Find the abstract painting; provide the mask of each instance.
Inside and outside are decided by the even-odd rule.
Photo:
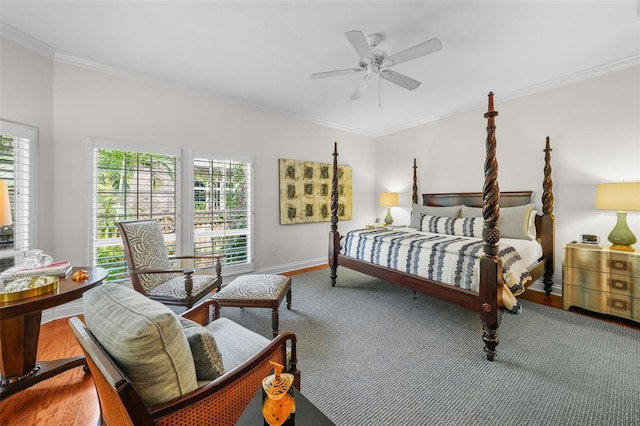
[[[330,206],[331,200],[332,164],[286,159],[279,159],[280,201],[280,224],[293,224],[330,221],[331,213]],[[338,166],[338,217],[340,221],[352,219],[352,168],[348,166]]]

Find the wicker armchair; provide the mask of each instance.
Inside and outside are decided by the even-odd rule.
[[[134,289],[152,299],[168,305],[176,305],[191,308],[194,303],[215,289],[220,289],[222,283],[221,270],[221,256],[168,256],[160,223],[153,219],[140,220],[120,221],[116,223],[124,245],[125,255],[132,284]],[[216,276],[200,275],[194,275],[194,269],[176,269],[172,267],[172,261],[181,259],[209,259],[215,262]]]
[[[295,375],[295,387],[300,388],[300,374],[297,369],[296,338],[295,334],[288,332],[282,333],[261,350],[241,364],[214,380],[209,382],[186,394],[157,406],[146,407],[136,389],[128,378],[104,349],[84,323],[79,318],[75,317],[69,321],[75,336],[81,345],[96,386],[101,408],[102,420],[109,425],[133,425],[137,426],[152,425],[234,425],[256,392],[260,389],[262,379],[273,372],[269,360],[290,366],[287,371]],[[180,315],[202,325],[217,321],[219,317],[217,301],[208,300]]]

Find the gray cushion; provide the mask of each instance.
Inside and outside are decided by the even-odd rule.
[[[262,336],[239,325],[228,319],[223,317],[205,326],[213,335],[219,350],[224,360],[225,373],[231,370],[255,355],[270,343],[270,340]]]
[[[276,299],[282,296],[282,292],[290,278],[282,275],[264,274],[249,274],[239,276],[222,288],[222,290],[214,294],[213,298],[218,300],[227,299]]]
[[[427,215],[445,217],[451,217],[455,218],[459,216],[462,207],[461,205],[457,206],[439,207],[441,206],[426,206],[415,204],[413,204],[411,213],[411,217],[409,227],[417,229],[420,227],[421,221],[421,215]]]
[[[214,336],[205,327],[195,322],[185,318],[180,317],[180,322],[189,343],[193,357],[198,381],[210,381],[215,379],[224,373],[224,369],[222,356],[219,351]]]
[[[84,317],[88,327],[98,341],[130,380],[146,406],[154,406],[183,395],[197,388],[196,372],[189,344],[176,315],[167,307],[146,297],[138,292],[119,284],[103,284],[84,293],[83,298]]]

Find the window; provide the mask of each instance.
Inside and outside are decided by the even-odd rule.
[[[12,208],[12,224],[0,224],[0,271],[16,264],[16,256],[24,251],[36,247],[35,222],[36,188],[36,171],[37,129],[14,123],[0,120],[0,179],[7,181],[10,201]]]
[[[92,208],[89,228],[92,234],[92,243],[90,256],[94,265],[103,267],[110,272],[108,280],[114,282],[123,281],[128,276],[122,241],[115,226],[115,221],[154,218],[162,224],[168,251],[170,255],[177,253],[175,243],[179,229],[178,200],[177,187],[178,187],[180,152],[177,148],[160,147],[102,139],[93,139],[92,146],[93,182],[91,186]]]
[[[162,225],[169,254],[224,255],[223,268],[226,274],[253,270],[252,238],[253,234],[252,207],[252,162],[251,158],[221,159],[206,155],[190,155],[187,184],[182,184],[180,149],[97,138],[92,140],[91,161],[93,165],[91,190],[92,210],[89,227],[91,237],[90,257],[94,265],[109,269],[108,281],[117,282],[127,280],[127,269],[123,245],[115,225],[116,221],[150,218],[156,218]],[[206,260],[193,265],[196,269],[213,266],[213,261]],[[181,190],[188,191],[188,196],[180,198]],[[188,213],[180,216],[181,210]]]
[[[197,255],[224,255],[223,262],[225,273],[237,273],[253,270],[253,228],[252,205],[252,158],[223,159],[218,156],[196,153],[193,160],[193,253]]]

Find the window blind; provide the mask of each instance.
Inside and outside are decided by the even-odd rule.
[[[177,226],[177,170],[178,156],[154,151],[151,146],[143,151],[127,150],[120,147],[113,149],[106,143],[99,143],[94,148],[93,212],[92,217],[93,243],[92,258],[95,265],[109,269],[109,281],[117,282],[127,279],[127,269],[122,241],[115,225],[116,221],[154,218],[161,223],[169,255],[175,254],[176,250],[175,246]]]
[[[35,247],[35,216],[33,216],[35,200],[35,172],[34,168],[36,148],[36,129],[8,122],[0,121],[0,179],[7,181],[12,212],[12,223],[0,225],[0,270],[21,262],[19,255],[24,251]]]
[[[247,265],[252,263],[253,228],[252,211],[252,162],[213,159],[197,156],[193,163],[194,188],[193,201],[194,255],[223,255],[223,265],[227,270],[234,265]]]

